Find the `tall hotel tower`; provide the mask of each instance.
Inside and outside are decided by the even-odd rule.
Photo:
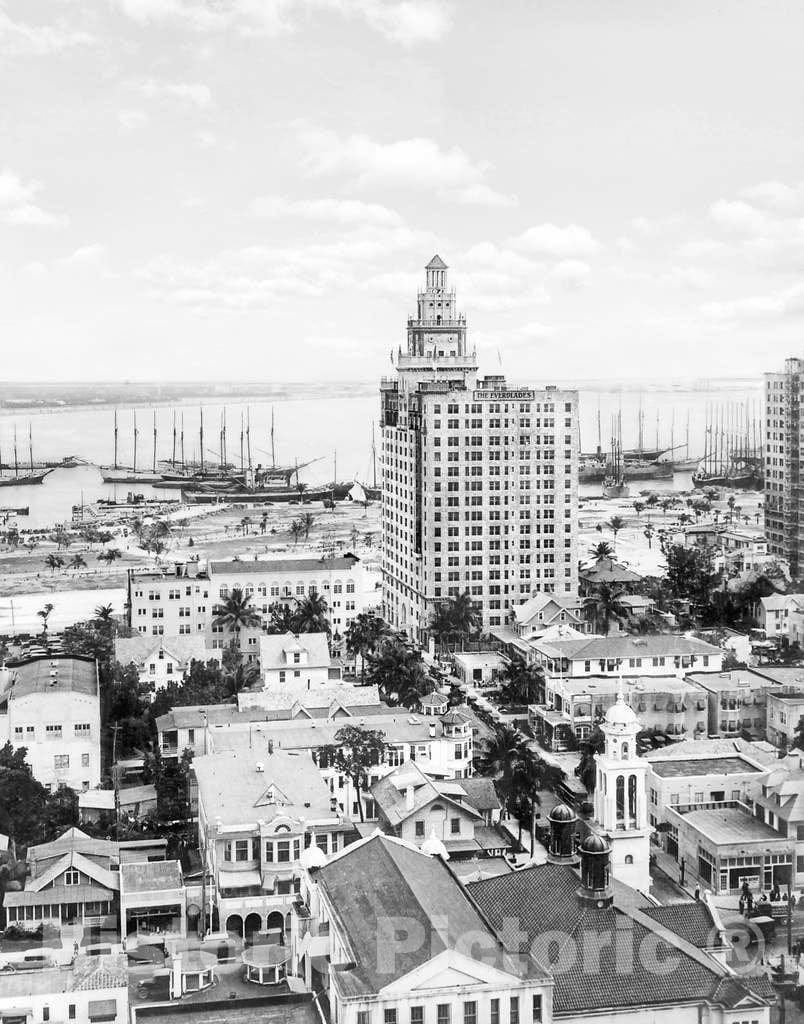
[[[764,504],[765,528],[769,552],[788,561],[793,580],[800,579],[804,570],[804,472],[801,461],[801,453],[804,448],[804,421],[801,402],[804,397],[804,359],[790,358],[785,361],[784,371],[765,374],[764,460],[765,498]]]
[[[574,596],[577,592],[578,396],[576,391],[508,387],[503,375],[478,376],[476,353],[468,349],[466,319],[456,311],[455,293],[447,287],[447,265],[436,255],[426,267],[426,288],[418,294],[417,314],[407,322],[407,349],[396,358],[397,375],[381,381],[382,465],[383,511],[382,517],[384,614],[391,625],[421,640],[436,605],[467,590],[482,618],[483,630],[508,625],[512,608],[539,590]]]

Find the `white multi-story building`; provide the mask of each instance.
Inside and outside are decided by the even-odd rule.
[[[260,637],[260,672],[266,690],[287,689],[307,690],[325,685],[331,680],[338,681],[341,667],[332,665],[326,633],[308,633],[296,635],[289,632],[284,634],[271,634]]]
[[[262,626],[239,630],[236,637],[247,659],[255,662],[259,656],[259,640],[268,622],[270,605],[279,603],[290,604],[316,592],[325,598],[333,637],[336,641],[344,636],[352,619],[364,610],[364,587],[362,563],[355,555],[348,554],[331,558],[293,557],[246,561],[213,561],[205,568],[193,562],[162,571],[130,571],[128,582],[128,612],[130,626],[142,634],[153,636],[204,636],[207,648],[223,649],[233,638],[224,625],[215,625],[218,610],[236,588],[251,599],[251,604],[262,620]]]
[[[672,634],[663,634],[640,636],[621,634],[564,640],[535,640],[530,644],[535,654],[535,660],[543,669],[547,677],[560,677],[587,678],[591,676],[661,676],[686,674],[690,672],[719,672],[722,668],[723,650],[694,637]]]
[[[799,579],[804,555],[804,518],[804,491],[802,487],[800,456],[804,426],[800,405],[802,386],[804,379],[804,359],[788,358],[782,372],[765,374],[764,486],[765,490],[764,508],[765,528],[769,553],[788,561],[793,579]]]
[[[398,353],[396,377],[381,381],[383,492],[383,598],[386,619],[394,626],[420,638],[437,603],[468,591],[480,613],[485,630],[508,622],[510,610],[538,590],[572,595],[577,594],[578,392],[509,387],[501,374],[478,379],[476,354],[468,350],[466,319],[456,311],[455,293],[447,287],[447,267],[437,255],[426,266],[426,287],[418,296],[417,316],[407,321],[407,351]]]
[[[80,792],[98,786],[101,778],[101,739],[99,690],[97,665],[94,659],[76,657],[49,656],[29,659],[4,669],[5,688],[0,688],[0,746],[9,741],[15,748],[27,748],[27,760],[35,779],[53,792],[63,785]]]

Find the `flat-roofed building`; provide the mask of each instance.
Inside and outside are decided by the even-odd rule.
[[[101,734],[99,685],[95,659],[73,656],[53,655],[28,659],[8,666],[8,686],[0,695],[0,746],[9,741],[14,747],[25,747],[34,778],[52,792],[65,785],[79,792],[99,785],[101,776]]]
[[[777,686],[767,692],[767,720],[766,733],[767,739],[777,747],[790,747],[795,741],[799,724],[804,714],[804,669],[763,666],[759,666],[753,671]]]
[[[161,939],[186,937],[187,931],[187,900],[181,864],[176,860],[152,861],[120,864],[120,929],[128,950],[142,943],[150,944],[157,935]]]
[[[767,694],[779,687],[763,676],[749,669],[739,669],[726,672],[690,673],[689,678],[706,693],[708,706],[708,733],[710,737],[722,737],[747,736],[763,740],[766,734]]]

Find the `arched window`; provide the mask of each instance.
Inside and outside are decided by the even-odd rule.
[[[632,865],[634,862],[633,855],[629,854],[627,855],[626,855],[624,859],[624,863],[627,865]]]
[[[618,776],[616,780],[616,816],[618,820],[623,820],[625,816],[625,780],[623,776]]]
[[[628,787],[628,797],[629,817],[635,819],[637,815],[637,780],[635,775],[631,775],[629,778]]]
[[[629,744],[625,741],[622,745],[622,749],[621,753],[622,759],[626,760],[629,756]]]

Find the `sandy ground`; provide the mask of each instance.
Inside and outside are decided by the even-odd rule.
[[[251,559],[268,555],[331,552],[335,554],[352,551],[369,564],[379,560],[380,522],[380,504],[375,502],[366,507],[343,501],[333,510],[325,510],[320,503],[300,505],[278,505],[252,509],[211,509],[186,520],[173,518],[166,551],[159,557],[161,565],[197,556],[201,559]],[[71,544],[68,550],[58,551],[55,542],[44,541],[32,551],[0,546],[0,598],[18,595],[118,589],[124,587],[128,568],[156,566],[154,557],[140,548],[134,536],[120,527],[108,547],[119,549],[123,556],[110,567],[97,560],[102,548],[97,544],[91,549],[82,541]],[[86,560],[87,567],[76,570],[65,567],[53,572],[44,563],[49,553],[57,553],[68,563],[76,553]],[[315,518],[309,534],[295,542],[289,530],[291,522],[307,511]],[[263,509],[267,514],[263,525]]]

